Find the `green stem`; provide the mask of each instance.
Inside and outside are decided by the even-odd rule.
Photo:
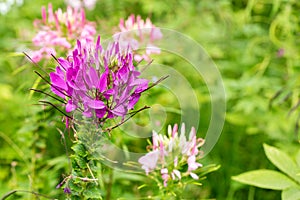
[[[110,169],[109,176],[109,178],[107,186],[106,200],[110,200],[111,196],[112,187],[113,183],[113,169]]]

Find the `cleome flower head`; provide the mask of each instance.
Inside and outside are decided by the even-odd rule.
[[[49,3],[47,12],[45,7],[42,7],[42,20],[34,20],[34,25],[38,32],[32,40],[35,47],[40,48],[39,50],[33,51],[31,56],[33,61],[37,62],[44,58],[51,58],[51,54],[56,55],[58,50],[65,51],[71,51],[72,48],[77,39],[81,40],[82,45],[92,42],[96,33],[95,25],[87,20],[86,21],[84,9],[79,10],[70,6],[67,7],[67,11],[65,13],[60,9],[54,12],[53,11],[51,2]]]
[[[51,90],[57,95],[65,100],[66,104],[66,112],[71,112],[78,109],[86,118],[96,117],[102,121],[108,118],[123,117],[132,109],[139,99],[142,92],[148,88],[148,80],[139,78],[140,72],[136,70],[132,60],[133,55],[129,51],[125,53],[120,51],[119,44],[115,42],[111,44],[105,49],[100,45],[100,35],[94,47],[83,47],[79,40],[72,55],[67,57],[66,59],[60,58],[57,59],[59,64],[56,68],[55,72],[50,73]]]
[[[169,124],[168,129],[168,136],[164,135],[158,134],[154,131],[152,137],[152,143],[150,146],[152,150],[145,155],[139,158],[138,162],[142,165],[142,169],[144,169],[147,175],[152,172],[159,173],[165,187],[167,186],[168,182],[172,180],[174,182],[178,181],[184,176],[189,176],[196,180],[200,178],[198,176],[195,172],[198,168],[203,166],[198,161],[201,157],[201,153],[199,149],[204,143],[204,139],[196,137],[196,132],[193,126],[189,134],[188,140],[185,135],[185,127],[184,122],[181,127],[181,135],[178,134],[178,126],[176,123],[172,128]]]
[[[115,40],[120,41],[121,48],[125,49],[129,48],[133,50],[135,53],[134,60],[139,61],[143,60],[151,61],[150,54],[160,54],[160,49],[154,45],[155,41],[162,39],[162,34],[159,28],[155,27],[152,23],[150,19],[148,18],[144,21],[140,16],[136,16],[132,14],[128,18],[127,20],[121,19],[119,25],[120,32],[116,33],[114,36]],[[142,54],[136,52],[140,48],[146,48],[144,53]]]
[[[98,0],[65,0],[65,2],[66,4],[78,9],[84,7],[88,9],[89,10],[93,10],[95,8],[97,1]]]

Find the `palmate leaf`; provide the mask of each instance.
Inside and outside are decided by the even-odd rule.
[[[293,187],[289,188],[285,190],[283,190],[281,195],[282,199],[283,200],[300,200],[300,189],[299,187],[295,188],[297,187]]]
[[[286,174],[299,183],[300,183],[300,176],[298,176],[296,175],[300,173],[300,168],[291,157],[284,152],[274,147],[273,147],[266,144],[262,145],[264,146],[265,153],[268,159],[279,169]]]
[[[296,184],[293,180],[281,173],[276,171],[271,170],[261,169],[262,170],[257,170],[251,171],[235,176],[232,177],[233,180],[246,184],[262,188],[268,189],[279,190],[283,190],[293,186],[296,186]]]

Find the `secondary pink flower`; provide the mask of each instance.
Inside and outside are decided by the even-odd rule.
[[[77,39],[81,40],[82,46],[92,42],[96,33],[95,24],[85,19],[85,13],[83,9],[74,9],[69,6],[68,5],[66,13],[59,9],[53,13],[51,2],[49,3],[47,12],[45,7],[42,7],[42,19],[34,21],[34,25],[37,30],[37,34],[35,36],[32,40],[34,46],[41,49],[32,52],[31,54],[33,61],[37,62],[44,58],[49,59],[51,56],[51,54],[55,55],[59,52],[69,52],[71,53],[73,45],[75,44]]]
[[[141,157],[138,161],[141,164],[147,175],[153,171],[160,170],[160,175],[163,181],[163,184],[166,188],[167,182],[171,179],[177,181],[181,180],[182,176],[186,176],[190,175],[194,179],[199,179],[195,171],[203,165],[197,161],[201,158],[201,156],[199,148],[204,144],[204,139],[196,137],[196,132],[194,127],[191,128],[188,141],[185,135],[185,126],[186,125],[182,124],[181,129],[181,135],[178,134],[178,127],[176,123],[173,128],[169,124],[168,129],[168,136],[164,135],[158,134],[153,130],[152,143],[151,148],[153,149],[145,155]]]
[[[150,55],[153,54],[160,54],[160,49],[155,46],[155,41],[162,39],[162,34],[159,28],[155,27],[152,23],[150,19],[148,18],[144,21],[139,15],[135,17],[136,16],[132,14],[127,20],[121,19],[119,25],[120,32],[114,35],[114,39],[120,43],[122,49],[126,49],[128,48],[132,49],[135,53],[134,59],[137,61],[141,61],[143,59],[147,61],[151,60]],[[142,49],[147,48],[141,54],[138,50]]]
[[[93,10],[95,8],[97,1],[98,0],[65,0],[66,4],[73,7],[74,8],[78,8],[76,9],[82,8],[86,8],[90,10]]]

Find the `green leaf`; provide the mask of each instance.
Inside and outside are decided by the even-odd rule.
[[[292,188],[289,188],[285,190],[283,190],[281,195],[282,199],[283,200],[300,200],[300,189],[295,187],[290,187]]]
[[[239,125],[243,125],[247,123],[247,119],[243,117],[240,117],[240,114],[231,113],[227,113],[229,114],[226,114],[226,121],[227,121],[232,124]]]
[[[40,77],[38,77],[35,81],[32,87],[30,88],[35,89],[37,89],[39,85],[40,81],[41,83],[42,78]],[[34,93],[34,90],[31,90],[29,93],[29,99],[31,99]]]
[[[0,84],[0,91],[1,89],[0,97],[1,101],[6,100],[11,100],[13,98],[12,87],[10,85],[6,84]]]
[[[76,155],[75,158],[75,160],[78,166],[82,169],[86,169],[87,167],[87,161],[83,158],[79,156]]]
[[[82,157],[85,157],[87,154],[86,150],[83,144],[82,143],[78,143],[74,145],[73,144],[72,148],[74,151],[74,153]]]
[[[262,188],[268,189],[279,190],[283,190],[289,187],[297,185],[295,184],[296,183],[283,174],[279,172],[271,170],[261,169],[262,170],[257,170],[251,171],[235,176],[232,177],[233,180],[246,184]]]
[[[72,193],[72,195],[78,195],[82,192],[83,188],[84,187],[81,187],[74,183],[72,179],[71,181],[68,182],[68,185]]]
[[[299,168],[300,166],[300,148],[296,155],[296,162]]]
[[[283,172],[290,176],[293,179],[300,183],[300,177],[296,175],[300,172],[299,168],[300,169],[291,157],[284,152],[274,147],[264,144],[264,148],[267,158],[279,169]]]
[[[114,180],[122,179],[132,181],[143,181],[145,177],[144,175],[140,175],[131,173],[130,172],[124,173],[124,172],[122,173],[118,171],[115,171],[114,174]]]
[[[207,174],[218,170],[221,166],[222,165],[211,164],[209,165],[207,165],[200,168],[197,168],[199,169],[199,173],[198,170],[194,171],[201,177]]]
[[[9,55],[7,56],[14,57],[24,57],[24,53],[20,52],[11,52],[7,54]]]
[[[141,185],[138,187],[138,191],[139,190],[143,188],[149,186],[146,184],[142,184],[144,185]]]
[[[28,67],[25,63],[25,65],[19,67],[15,69],[12,73],[13,76],[16,75],[21,72],[28,68]]]
[[[101,192],[102,191],[98,188],[92,187],[93,188],[86,189],[83,194],[85,198],[90,199],[90,198],[93,199],[93,198],[98,199],[102,199]]]

